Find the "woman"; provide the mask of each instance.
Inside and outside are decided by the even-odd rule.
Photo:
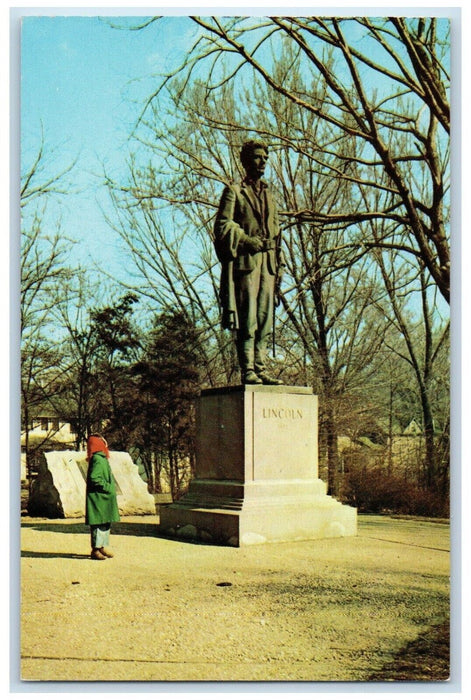
[[[86,491],[86,517],[85,522],[90,526],[91,534],[91,558],[95,560],[103,560],[114,556],[106,547],[109,545],[111,522],[115,522],[120,520],[117,502],[115,484],[109,463],[109,452],[107,442],[102,436],[95,434],[90,436],[87,442],[87,457],[88,465]]]

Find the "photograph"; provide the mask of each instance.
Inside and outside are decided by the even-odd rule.
[[[460,8],[297,8],[241,8],[237,9],[119,8],[17,8],[13,25],[18,44],[18,179],[12,184],[18,204],[18,356],[18,467],[13,472],[18,501],[11,523],[18,528],[18,688],[45,692],[49,684],[140,683],[154,691],[198,682],[220,689],[242,682],[303,684],[304,692],[342,682],[347,693],[355,688],[447,692],[457,679],[459,659],[449,651],[459,624],[452,594],[457,472],[453,465],[454,420],[451,311],[459,293],[452,274],[459,243],[457,129],[450,138],[459,87]]]

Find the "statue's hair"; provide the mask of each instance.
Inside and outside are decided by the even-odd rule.
[[[267,144],[260,140],[249,140],[243,143],[240,153],[240,159],[243,166],[245,166],[249,157],[250,157],[257,148],[262,148],[268,153],[269,149]]]

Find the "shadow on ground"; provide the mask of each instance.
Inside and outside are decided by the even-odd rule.
[[[21,527],[34,529],[38,531],[47,531],[68,534],[90,534],[89,526],[84,523],[56,522],[58,521],[50,522],[36,522],[28,523],[22,522]],[[150,537],[163,537],[158,531],[157,524],[151,523],[121,522],[112,524],[112,534],[119,535]]]
[[[88,559],[90,555],[84,555],[73,553],[49,552],[43,552],[29,551],[21,550],[21,557],[28,558],[35,558],[54,559],[58,558],[81,559]]]
[[[368,681],[447,681],[450,676],[450,624],[448,619],[431,627],[397,653],[392,661],[384,666],[381,670],[371,675]]]
[[[214,542],[205,542],[189,538],[184,540],[163,532],[159,532],[157,523],[122,522],[112,523],[111,532],[112,535],[130,536],[139,537],[151,537],[170,541],[185,542],[186,544],[200,546],[226,546],[222,543]],[[72,534],[90,534],[89,526],[83,523],[72,523],[65,521],[61,522],[55,521],[31,522],[22,522],[20,527],[34,529],[38,531],[48,531],[57,533]]]

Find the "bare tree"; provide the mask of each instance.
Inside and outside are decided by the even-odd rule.
[[[206,97],[235,80],[242,94],[244,81],[249,85],[256,76],[287,101],[328,124],[335,130],[343,153],[337,153],[335,141],[317,165],[321,170],[330,170],[332,179],[346,178],[362,187],[387,193],[387,207],[379,197],[377,209],[368,208],[352,212],[324,211],[313,202],[303,211],[293,211],[293,215],[316,224],[340,224],[355,226],[362,222],[387,220],[410,229],[412,245],[405,248],[403,240],[392,237],[364,244],[406,250],[423,262],[444,298],[449,301],[450,258],[447,231],[449,214],[448,151],[449,124],[448,21],[435,18],[345,18],[277,17],[264,18],[195,16],[190,18],[201,30],[192,48],[181,64],[167,74],[147,103],[151,104],[161,92],[177,79],[180,96],[196,76],[206,75]],[[293,48],[310,83],[306,91],[294,89],[289,80],[289,65],[283,76],[276,65],[288,45]],[[357,163],[356,175],[345,173],[328,162],[332,151],[341,159]],[[422,177],[427,177],[426,198],[421,185],[418,189],[411,163],[423,163]],[[322,80],[327,89],[321,102],[313,86]],[[347,153],[341,142],[345,138],[356,145]]]
[[[58,158],[57,153],[48,147],[42,134],[39,146],[30,158],[24,152],[22,156],[23,164],[21,177],[20,196],[20,202],[23,216],[26,208],[30,210],[33,203],[43,208],[45,202],[58,196],[70,194],[70,181],[68,176],[76,166],[76,160],[61,168],[57,166],[55,162]]]
[[[25,450],[29,477],[32,466],[29,434],[33,417],[39,412],[56,412],[61,390],[61,379],[64,368],[61,359],[61,341],[52,322],[52,312],[57,302],[56,288],[69,279],[72,273],[67,264],[67,247],[71,243],[65,239],[59,222],[51,222],[48,207],[49,198],[65,192],[65,177],[74,165],[48,176],[46,149],[43,141],[38,150],[24,170],[21,180],[21,223],[22,227],[21,258],[21,376],[22,422],[25,438]],[[53,429],[45,438],[50,440],[54,435]]]
[[[239,109],[229,88],[218,98],[201,101],[203,86],[198,84],[183,96],[177,95],[181,123],[169,128],[161,111],[145,120],[142,141],[149,149],[151,164],[140,169],[133,162],[130,182],[124,187],[113,186],[112,195],[121,218],[120,230],[146,283],[149,295],[164,308],[172,306],[193,317],[213,342],[209,347],[219,351],[223,345],[217,305],[218,280],[215,272],[217,265],[212,248],[212,219],[222,186],[239,176],[238,149],[247,135],[254,132],[276,134],[272,158],[282,211],[287,272],[279,315],[278,351],[282,354],[285,380],[307,381],[322,395],[322,435],[331,489],[335,490],[337,467],[338,406],[345,392],[353,390],[355,372],[357,385],[367,380],[369,364],[380,344],[384,325],[372,306],[377,280],[369,279],[366,253],[351,246],[344,227],[319,227],[292,215],[292,210],[306,209],[306,202],[323,200],[327,209],[343,204],[348,209],[352,207],[351,184],[344,180],[333,183],[317,176],[312,170],[313,150],[305,151],[294,148],[293,130],[321,140],[330,138],[319,119],[307,118],[295,107],[288,119],[280,99],[262,86],[250,93],[250,103]],[[374,323],[375,333],[367,333]],[[291,330],[285,328],[284,317]]]
[[[423,266],[418,271],[403,261],[400,265],[396,259],[385,258],[383,250],[376,250],[375,258],[382,275],[388,296],[388,304],[380,304],[385,317],[389,317],[400,332],[402,342],[389,347],[397,358],[409,364],[412,370],[419,396],[425,439],[424,482],[427,487],[432,487],[437,477],[437,455],[435,441],[435,428],[436,420],[433,410],[431,390],[435,375],[434,366],[443,348],[447,348],[449,337],[449,321],[443,319],[441,324],[434,319],[435,303],[435,291]],[[414,313],[410,297],[415,296],[415,303],[419,305],[420,313]],[[448,376],[440,376],[445,385],[449,386]]]
[[[66,284],[62,284],[54,309],[54,318],[62,333],[63,343],[63,358],[64,372],[62,384],[64,395],[62,406],[63,413],[69,417],[74,429],[76,449],[83,449],[88,435],[94,431],[101,431],[105,421],[109,416],[109,408],[102,407],[109,398],[109,389],[98,382],[97,369],[101,347],[99,336],[93,323],[92,308],[100,306],[106,293],[102,285],[92,285],[85,271],[77,269],[72,279]]]
[[[447,240],[448,206],[447,24],[435,20],[276,18],[195,18],[190,18],[202,31],[182,64],[166,76],[143,110],[136,132],[149,154],[149,164],[132,163],[130,181],[124,186],[110,182],[121,219],[119,227],[140,272],[146,278],[148,294],[164,308],[173,305],[191,312],[214,342],[217,325],[217,267],[211,249],[211,220],[221,185],[238,177],[237,148],[247,135],[258,134],[271,141],[288,265],[282,296],[282,321],[277,343],[293,380],[302,376],[321,393],[329,480],[335,489],[338,430],[358,408],[370,388],[384,338],[395,332],[400,347],[404,329],[391,312],[391,298],[380,266],[371,262],[378,250],[387,270],[399,260],[409,259],[409,268],[420,269],[448,300],[449,253]],[[390,277],[394,294],[413,299],[410,275],[401,280],[399,273]],[[433,311],[421,305],[421,313],[432,321]],[[219,335],[213,349],[225,347]],[[401,313],[409,313],[407,303],[401,305]]]
[[[201,366],[206,368],[202,381],[207,385],[234,380],[236,363],[231,339],[221,330],[218,299],[219,279],[219,266],[213,249],[212,236],[213,219],[222,182],[231,178],[222,162],[221,142],[214,138],[214,133],[207,130],[198,138],[187,124],[174,125],[171,130],[165,127],[161,112],[155,112],[138,135],[148,150],[149,163],[139,166],[134,159],[130,159],[129,180],[125,185],[106,179],[114,208],[114,218],[108,222],[123,240],[134,264],[136,279],[135,289],[148,300],[153,309],[158,312],[180,312],[186,316],[191,327],[196,327],[199,333]],[[223,149],[227,153],[231,150],[227,141]]]

